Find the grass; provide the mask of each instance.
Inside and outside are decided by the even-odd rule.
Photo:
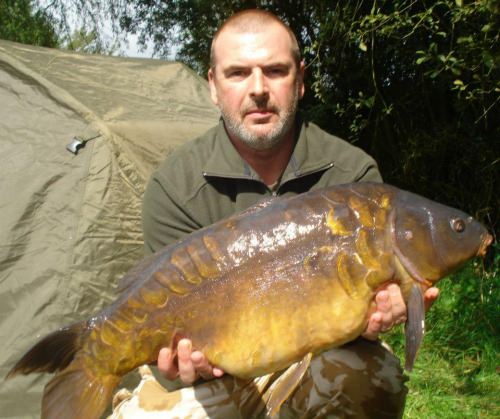
[[[474,370],[468,369],[467,362],[455,364],[446,359],[443,355],[435,353],[430,346],[422,349],[418,364],[410,376],[409,391],[405,413],[405,418],[500,418],[499,402],[500,388],[500,379],[498,373],[493,370],[477,370],[478,366],[474,365]]]
[[[426,317],[426,335],[408,384],[409,390],[404,418],[500,418],[500,308],[500,257],[497,243],[495,257],[487,270],[478,262],[467,267],[463,271],[440,282],[441,295]],[[401,331],[395,331],[388,336],[387,341],[401,358],[404,359],[404,338]]]

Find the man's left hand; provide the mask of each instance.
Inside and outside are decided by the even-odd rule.
[[[192,385],[199,377],[207,380],[221,377],[225,371],[211,365],[201,351],[193,351],[192,342],[188,339],[181,339],[178,344],[177,349],[177,357],[174,357],[171,349],[166,347],[161,349],[159,353],[157,363],[158,369],[166,379],[173,380],[179,377],[184,384]]]
[[[375,297],[376,307],[376,311],[371,314],[367,327],[362,336],[367,339],[372,340],[378,339],[378,335],[389,330],[395,325],[406,322],[407,310],[400,288],[397,284],[390,284],[387,288],[378,292]],[[424,296],[425,305],[427,310],[437,298],[439,294],[438,288],[432,287],[425,291]]]

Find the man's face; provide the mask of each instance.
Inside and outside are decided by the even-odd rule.
[[[215,69],[210,69],[208,75],[212,100],[219,107],[227,129],[232,138],[242,141],[253,149],[268,149],[279,143],[291,130],[294,122],[298,100],[303,96],[304,90],[303,80],[304,64],[297,68],[292,52],[292,43],[287,31],[278,24],[271,24],[262,30],[241,33],[230,28],[223,30],[214,44]]]

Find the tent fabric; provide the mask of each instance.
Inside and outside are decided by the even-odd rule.
[[[145,184],[153,170],[170,151],[183,142],[198,135],[217,123],[218,112],[211,102],[206,81],[182,64],[157,60],[137,59],[81,54],[0,41],[0,335],[2,343],[0,352],[0,418],[38,418],[42,387],[50,377],[46,375],[19,376],[9,380],[2,380],[18,359],[37,339],[61,326],[87,317],[114,299],[120,278],[143,255],[140,219],[141,201]],[[75,137],[86,143],[75,155],[65,148]]]

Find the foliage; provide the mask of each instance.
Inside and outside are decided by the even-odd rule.
[[[51,0],[47,7],[53,15],[57,16],[60,22],[60,28],[61,44],[63,48],[79,52],[111,55],[120,53],[120,48],[125,42],[126,33],[120,32],[116,17],[116,7],[124,7],[128,3],[117,0],[104,1],[98,0]]]
[[[0,39],[3,39],[28,44],[50,47],[55,47],[59,45],[59,38],[57,34],[57,26],[54,18],[42,9],[37,9],[32,0],[2,0],[0,3]]]
[[[107,44],[103,43],[99,33],[94,30],[86,30],[81,28],[73,31],[70,35],[66,37],[64,47],[67,49],[78,52],[91,54],[112,55],[118,52],[119,48],[119,41],[112,44],[108,43]]]

